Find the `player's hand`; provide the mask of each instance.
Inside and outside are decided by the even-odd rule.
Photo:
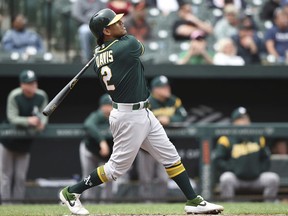
[[[28,118],[28,124],[31,126],[36,127],[41,124],[41,123],[40,119],[36,116],[31,116],[29,117]]]
[[[110,151],[110,149],[108,143],[104,140],[105,141],[101,141],[100,144],[100,149],[99,154],[103,157],[107,157],[109,155]]]
[[[36,127],[37,131],[41,131],[44,130],[45,126],[46,125],[41,123],[37,126]]]
[[[166,116],[159,116],[157,117],[160,122],[163,126],[165,126],[169,125],[170,121],[170,117]]]

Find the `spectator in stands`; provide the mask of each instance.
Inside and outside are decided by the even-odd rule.
[[[27,20],[25,16],[21,14],[18,14],[12,18],[12,28],[6,31],[3,36],[2,41],[2,46],[5,51],[10,52],[14,52],[25,55],[29,56],[32,55],[44,53],[44,48],[43,41],[39,34],[27,28]]]
[[[270,152],[265,139],[263,136],[243,136],[239,137],[227,136],[222,136],[218,139],[215,151],[215,160],[216,170],[220,171],[220,193],[222,198],[228,201],[232,201],[235,195],[235,190],[240,189],[263,189],[263,198],[267,201],[276,201],[279,185],[279,176],[275,173],[269,172],[270,158]],[[231,117],[232,124],[236,126],[245,126],[250,125],[251,121],[246,109],[243,107],[239,107],[232,112]]]
[[[263,5],[259,14],[260,19],[263,21],[269,21],[273,22],[274,14],[275,9],[280,7],[280,4],[281,0],[267,0],[269,1],[265,1],[265,3]]]
[[[237,28],[239,24],[240,20],[240,14],[236,7],[234,5],[230,4],[229,4],[225,6],[224,11],[224,15],[221,19],[216,22],[214,29],[214,34],[216,41],[221,40],[219,39],[230,37],[235,34],[237,33]]]
[[[132,3],[128,0],[109,0],[107,4],[107,8],[109,8],[115,12],[117,14],[123,13],[126,16],[131,13],[131,12],[133,9]]]
[[[28,70],[24,70],[19,75],[20,86],[9,93],[7,101],[7,108],[6,112],[8,123],[20,129],[25,130],[30,137],[26,138],[6,139],[1,139],[0,152],[0,164],[2,164],[0,172],[0,178],[2,200],[3,202],[22,201],[25,197],[25,185],[27,172],[29,167],[30,157],[30,150],[36,133],[41,131],[45,128],[48,118],[41,114],[41,112],[47,104],[48,100],[47,95],[43,90],[38,89],[37,79],[34,71]]]
[[[171,88],[167,76],[156,76],[151,82],[151,95],[149,99],[150,105],[150,109],[158,119],[163,126],[166,127],[171,126],[172,123],[178,122],[182,122],[187,118],[187,113],[185,109],[182,105],[181,99],[171,94]],[[168,177],[163,166],[154,159],[153,159],[151,155],[142,150],[138,154],[137,158],[138,174],[140,182],[140,195],[144,198],[148,199],[152,197],[165,197],[167,190]],[[159,183],[155,190],[160,190],[158,191],[153,191],[152,185],[153,181]]]
[[[245,64],[260,64],[261,62],[261,54],[263,54],[265,50],[264,41],[259,37],[255,31],[253,25],[252,27],[252,23],[246,23],[242,22],[238,28],[238,33],[232,36],[232,39],[236,47],[237,51],[237,55],[243,58],[245,62]]]
[[[79,24],[78,33],[81,51],[81,57],[82,63],[87,63],[89,59],[93,56],[94,48],[94,38],[89,28],[89,23],[90,19],[96,11],[98,11],[106,7],[106,4],[99,0],[76,0],[73,4],[71,14],[72,12],[72,16]]]
[[[133,4],[133,9],[131,13],[129,14],[125,20],[125,26],[128,33],[134,35],[139,41],[144,42],[151,37],[151,30],[149,25],[146,20],[146,7],[145,0],[139,0],[139,2]]]
[[[213,64],[216,65],[229,65],[240,66],[245,64],[243,58],[237,55],[237,50],[235,45],[232,39],[230,38],[222,38],[224,39],[220,39],[215,45],[215,48],[216,52],[213,58]]]
[[[184,64],[213,64],[213,53],[211,52],[207,49],[207,45],[206,36],[203,31],[194,31],[191,35],[191,39],[189,49],[186,51],[182,52],[179,54],[179,58],[177,62],[177,64],[181,65]]]
[[[113,142],[112,138],[108,138],[101,134],[101,130],[109,130],[109,116],[112,109],[112,100],[108,94],[105,94],[100,97],[99,102],[99,108],[95,111],[90,114],[85,120],[84,124],[85,136],[82,140],[80,144],[80,159],[82,172],[82,176],[87,176],[98,166],[105,163],[109,158],[112,152]],[[107,199],[112,198],[112,182],[110,182],[104,186],[104,190],[101,194],[101,198]],[[92,190],[88,190],[83,193],[82,197],[88,200],[92,200],[96,198],[98,188],[93,188]],[[87,183],[89,180],[87,178]]]
[[[178,13],[178,17],[179,19],[174,22],[172,29],[173,34],[173,38],[178,41],[189,40],[190,40],[191,35],[194,31],[198,31],[200,30],[202,31],[206,34],[211,34],[213,31],[213,27],[207,22],[205,22],[196,17],[192,12],[192,7],[190,3],[184,2],[180,5],[180,7]]]
[[[240,12],[240,10],[244,10],[246,8],[247,4],[245,0],[209,0],[207,1],[208,7],[223,9],[226,5],[231,4],[233,4]]]
[[[265,33],[265,45],[269,56],[274,58],[274,60],[273,61],[277,63],[283,63],[287,62],[288,58],[287,56],[288,46],[288,15],[280,8],[275,11],[275,16],[274,20],[275,24],[272,28],[268,29]]]

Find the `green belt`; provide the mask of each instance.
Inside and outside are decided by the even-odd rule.
[[[132,110],[139,110],[140,108],[140,103],[136,103],[132,105]],[[145,100],[143,108],[148,108],[149,107],[149,103],[150,102],[146,101]],[[112,105],[113,108],[118,109],[118,104],[113,102]]]

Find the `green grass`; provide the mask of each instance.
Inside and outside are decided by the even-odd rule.
[[[181,203],[172,203],[167,204],[161,203],[154,204],[96,204],[94,205],[90,204],[84,206],[89,210],[92,215],[125,214],[133,215],[138,214],[159,214],[163,215],[180,214],[185,214],[183,209],[185,204]],[[224,206],[225,210],[222,215],[229,215],[246,214],[255,215],[259,214],[272,215],[288,215],[288,204],[280,203],[275,204],[265,203],[258,203],[219,203]],[[0,216],[51,216],[66,215],[70,215],[69,210],[65,207],[58,205],[36,205],[32,205],[4,205],[0,206]]]

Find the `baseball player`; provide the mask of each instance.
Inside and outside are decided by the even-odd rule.
[[[8,123],[22,129],[26,130],[29,134],[34,135],[38,132],[43,131],[49,119],[40,114],[39,110],[41,110],[47,105],[48,101],[47,93],[43,90],[38,88],[38,81],[35,72],[31,70],[23,70],[19,76],[19,80],[20,86],[12,90],[7,97],[7,109],[6,111]],[[31,156],[31,147],[34,140],[34,136],[27,138],[17,138],[1,139],[0,148],[0,186],[3,202],[22,200],[25,198],[25,184]]]
[[[85,177],[89,175],[91,171],[95,169],[95,167],[106,162],[111,154],[111,149],[113,145],[113,142],[111,138],[105,138],[105,136],[100,133],[100,129],[105,130],[109,128],[109,116],[112,109],[112,102],[110,96],[107,94],[105,94],[100,97],[99,102],[99,108],[95,111],[90,114],[85,120],[84,125],[85,133],[85,137],[81,141],[79,150],[80,154],[80,159],[82,172],[82,176]],[[101,194],[101,198],[112,199],[112,182],[107,182]],[[95,187],[94,189],[88,190],[83,193],[82,197],[88,200],[93,200],[95,197],[99,188]]]
[[[156,77],[152,79],[151,84],[151,94],[149,98],[149,108],[164,127],[173,125],[170,123],[176,123],[183,122],[187,116],[187,113],[185,109],[182,105],[181,99],[171,93],[171,87],[168,78],[162,75]],[[140,150],[137,157],[137,164],[138,174],[141,185],[139,191],[141,196],[147,200],[152,197],[155,199],[155,197],[165,197],[167,192],[168,177],[164,167],[159,163],[146,151]],[[153,182],[157,183],[157,192],[152,186]],[[154,194],[157,193],[157,196]]]
[[[215,164],[218,171],[222,172],[220,176],[220,192],[223,199],[230,201],[234,198],[236,189],[257,189],[262,188],[265,201],[275,201],[278,192],[279,184],[279,176],[275,173],[269,171],[270,159],[270,151],[266,144],[265,138],[262,136],[244,136],[240,137],[226,136],[222,136],[218,139],[215,151]],[[251,121],[246,109],[243,107],[239,107],[232,112],[231,116],[232,124],[238,126],[250,125]]]
[[[174,146],[169,140],[164,129],[158,120],[148,108],[149,104],[148,100],[149,94],[144,75],[144,69],[139,57],[144,53],[144,47],[134,36],[128,35],[121,19],[124,14],[115,14],[115,12],[109,9],[104,9],[92,15],[89,25],[90,29],[96,38],[98,46],[95,51],[95,62],[94,69],[98,76],[102,86],[112,98],[112,103],[113,109],[110,114],[109,118],[110,128],[113,138],[114,143],[112,155],[105,165],[97,167],[92,173],[77,184],[66,187],[60,191],[59,196],[62,202],[66,204],[72,213],[81,215],[89,214],[88,210],[82,206],[79,198],[83,191],[106,182],[114,180],[123,175],[131,166],[140,148],[148,152],[164,166],[169,177],[175,181],[188,199],[184,209],[188,213],[217,213],[225,210],[222,206],[210,203],[206,201],[199,195],[197,195],[191,186],[187,173]]]

